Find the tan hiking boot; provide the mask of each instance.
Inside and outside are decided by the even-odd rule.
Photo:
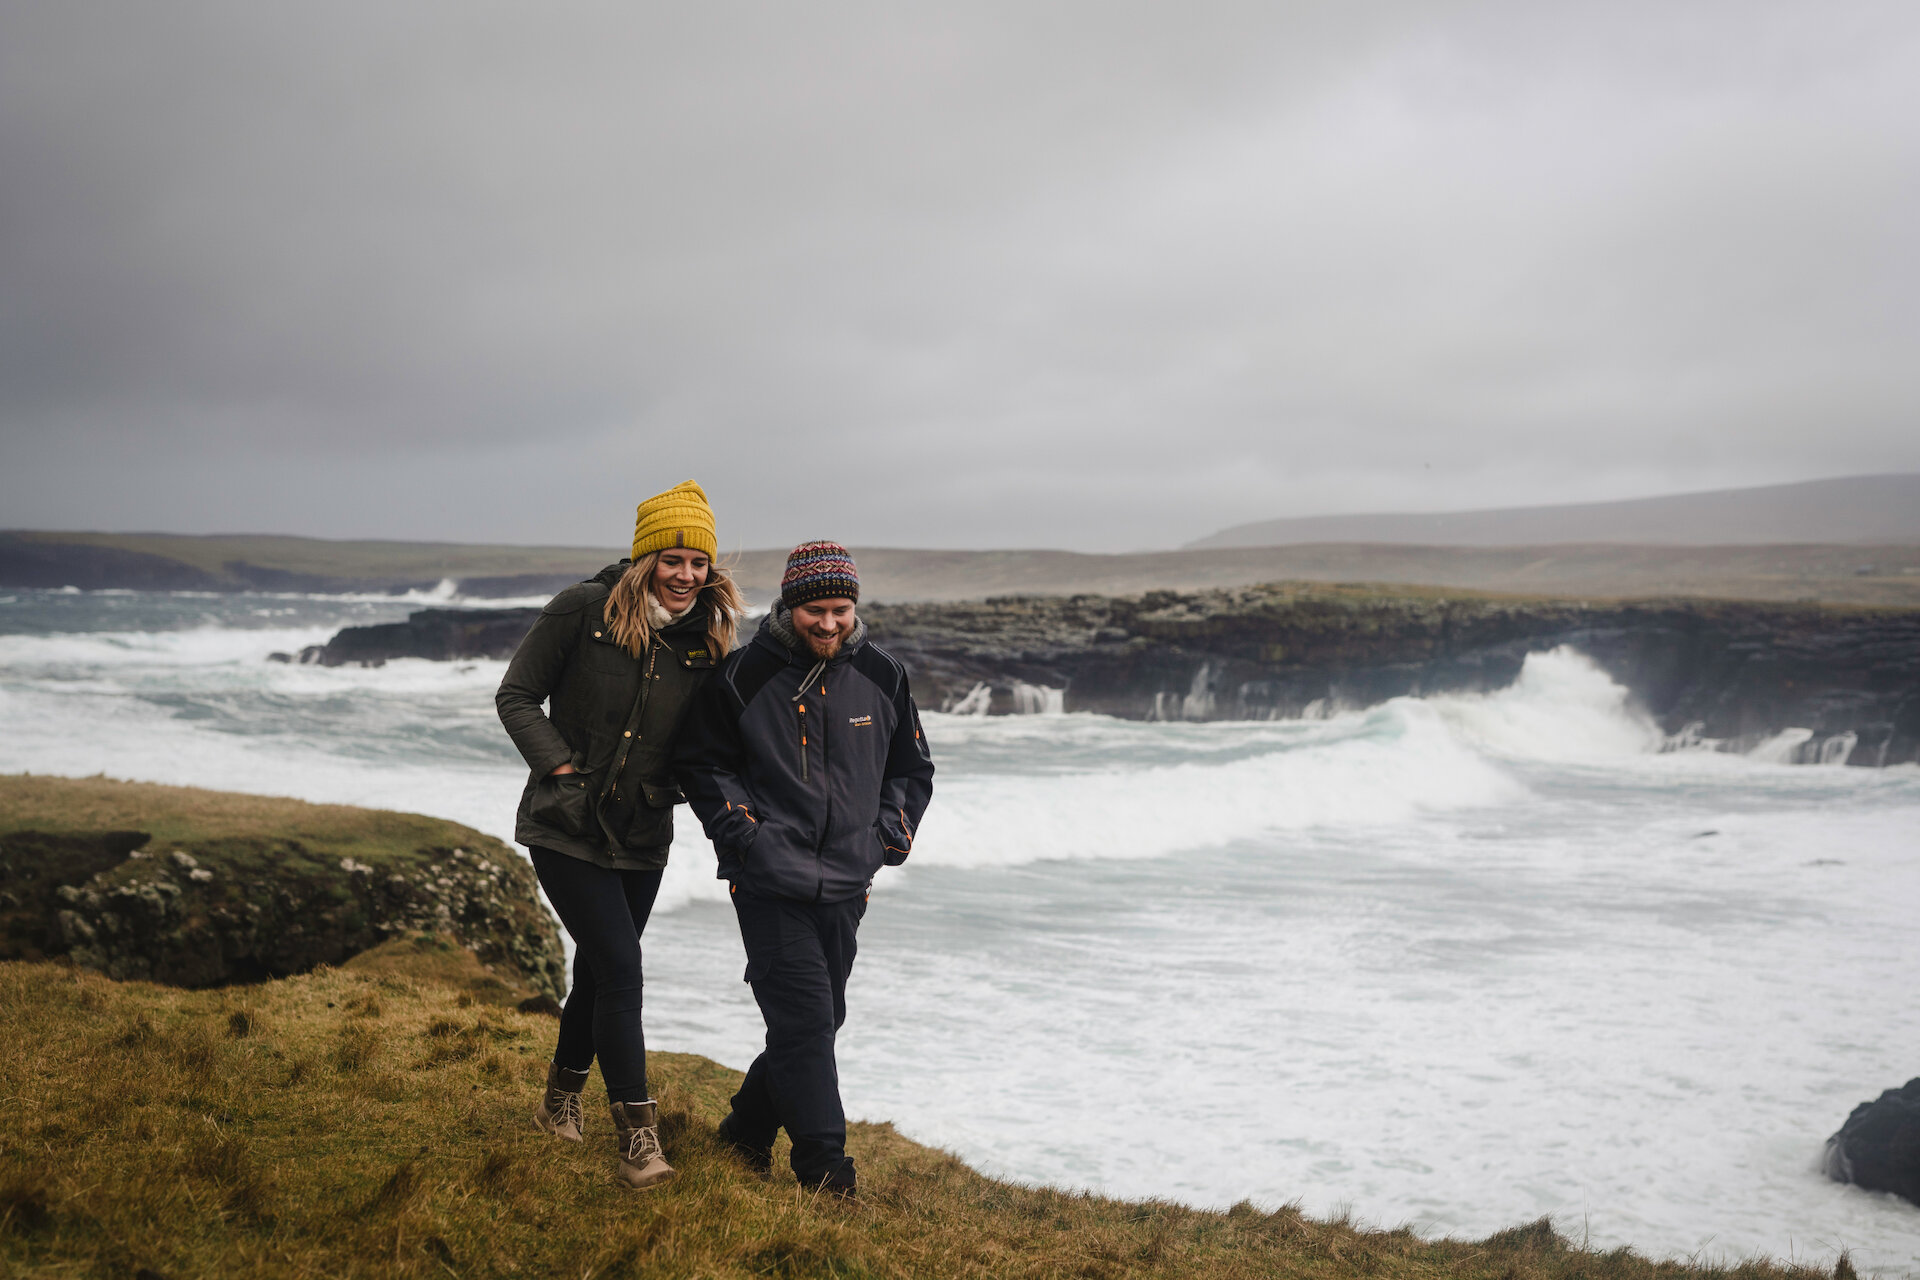
[[[547,1133],[574,1142],[582,1142],[582,1093],[588,1078],[587,1073],[568,1070],[549,1063],[546,1090],[533,1117],[536,1127]]]
[[[674,1178],[676,1172],[665,1160],[659,1140],[656,1100],[638,1103],[612,1103],[610,1108],[621,1151],[619,1176],[631,1186],[642,1189],[658,1186]]]

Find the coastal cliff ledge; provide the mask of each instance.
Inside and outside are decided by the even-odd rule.
[[[1242,589],[1116,597],[998,598],[975,604],[887,606],[866,612],[875,637],[907,663],[926,704],[951,709],[1027,710],[1056,688],[1061,709],[1145,719],[1265,719],[1306,717],[1375,705],[1392,697],[1499,690],[1516,680],[1528,655],[1566,646],[1588,657],[1626,688],[1674,741],[1743,751],[1785,734],[1783,759],[1886,766],[1920,759],[1920,610],[1677,599],[1596,602],[1495,596],[1416,588],[1278,583]]]
[[[1244,588],[1128,595],[1008,596],[978,602],[862,605],[872,636],[907,664],[923,707],[994,714],[1058,710],[1161,720],[1282,719],[1361,709],[1398,696],[1498,690],[1515,681],[1528,655],[1566,646],[1586,655],[1624,686],[1674,741],[1743,751],[1777,738],[1782,759],[1873,766],[1920,761],[1920,610],[1687,599],[1596,601],[1490,595],[1439,588],[1282,582]],[[398,657],[507,657],[538,611],[424,610],[404,623],[350,628],[300,656],[305,661],[375,663]]]
[[[491,980],[479,999],[533,998],[550,1005],[563,991],[563,961],[557,925],[537,899],[531,866],[499,841],[460,825],[425,816],[106,779],[0,775],[0,959],[60,958],[118,979],[143,979],[190,988],[256,982],[343,963],[390,940],[429,935],[470,952]]]

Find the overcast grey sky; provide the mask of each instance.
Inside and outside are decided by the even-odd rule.
[[[1503,3],[537,4],[0,3],[0,527],[154,529],[602,544],[623,541],[635,500],[692,474],[714,495],[729,547],[831,535],[866,544],[1126,550],[1176,545],[1230,524],[1279,516],[1572,501],[1920,467],[1920,5],[1887,3]]]

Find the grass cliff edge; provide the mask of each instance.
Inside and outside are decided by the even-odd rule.
[[[219,986],[305,972],[320,963],[338,964],[390,938],[435,931],[455,937],[505,982],[528,986],[552,1000],[563,990],[564,965],[557,925],[535,895],[533,872],[523,855],[496,839],[456,823],[423,815],[109,779],[0,774],[0,959],[38,960],[62,956],[118,979],[148,979],[185,987]]]
[[[1414,1280],[1644,1280],[1692,1277],[1810,1280],[1827,1272],[1772,1262],[1651,1261],[1628,1250],[1593,1251],[1558,1234],[1546,1219],[1470,1243],[1242,1204],[1223,1212],[999,1182],[882,1124],[853,1124],[849,1144],[862,1172],[862,1203],[848,1207],[801,1191],[776,1151],[776,1177],[763,1183],[723,1153],[712,1134],[740,1074],[696,1055],[650,1054],[666,1150],[681,1176],[664,1190],[636,1194],[615,1179],[613,1138],[596,1077],[589,1089],[585,1148],[537,1134],[528,1120],[552,1043],[552,1015],[519,1006],[534,985],[483,959],[457,934],[415,931],[298,975],[197,989],[112,978],[65,960],[0,960],[0,1275],[186,1280],[205,1276],[930,1277],[1375,1277]],[[105,781],[13,778],[0,819],[75,832],[137,827],[167,844],[297,835],[334,856],[401,857],[444,836],[433,818]],[[1833,1275],[1854,1280],[1844,1255]]]
[[[1458,1277],[1462,1280],[1639,1280],[1654,1277],[1814,1278],[1828,1273],[1758,1260],[1727,1267],[1586,1250],[1540,1221],[1470,1243],[1239,1204],[1224,1213],[1018,1185],[991,1179],[880,1124],[854,1124],[849,1144],[862,1169],[862,1204],[849,1208],[808,1195],[782,1170],[764,1184],[724,1155],[711,1134],[740,1075],[696,1055],[650,1054],[667,1152],[681,1176],[663,1190],[636,1194],[615,1180],[611,1130],[591,1086],[584,1149],[534,1132],[527,1119],[545,1068],[552,1018],[475,1002],[466,985],[482,973],[468,951],[428,937],[390,941],[342,966],[249,986],[196,991],[113,979],[56,963],[0,962],[0,1073],[9,1117],[0,1149],[0,1267],[7,1275],[184,1277],[249,1275],[782,1277]]]

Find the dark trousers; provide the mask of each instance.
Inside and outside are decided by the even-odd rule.
[[[563,1010],[554,1060],[559,1067],[585,1072],[597,1055],[609,1102],[644,1102],[648,1096],[642,1014],[642,953],[639,939],[657,896],[663,872],[611,870],[537,846],[529,851],[541,887],[575,944],[573,979]]]
[[[732,1100],[734,1136],[755,1146],[771,1145],[778,1128],[786,1128],[792,1144],[791,1165],[802,1182],[817,1181],[839,1171],[845,1163],[846,1122],[838,1085],[835,1037],[846,1016],[845,987],[855,958],[857,929],[866,907],[865,895],[837,903],[808,903],[776,898],[756,898],[735,890],[733,900],[748,960],[747,977],[767,1027],[766,1048],[750,1066],[742,1087]]]

